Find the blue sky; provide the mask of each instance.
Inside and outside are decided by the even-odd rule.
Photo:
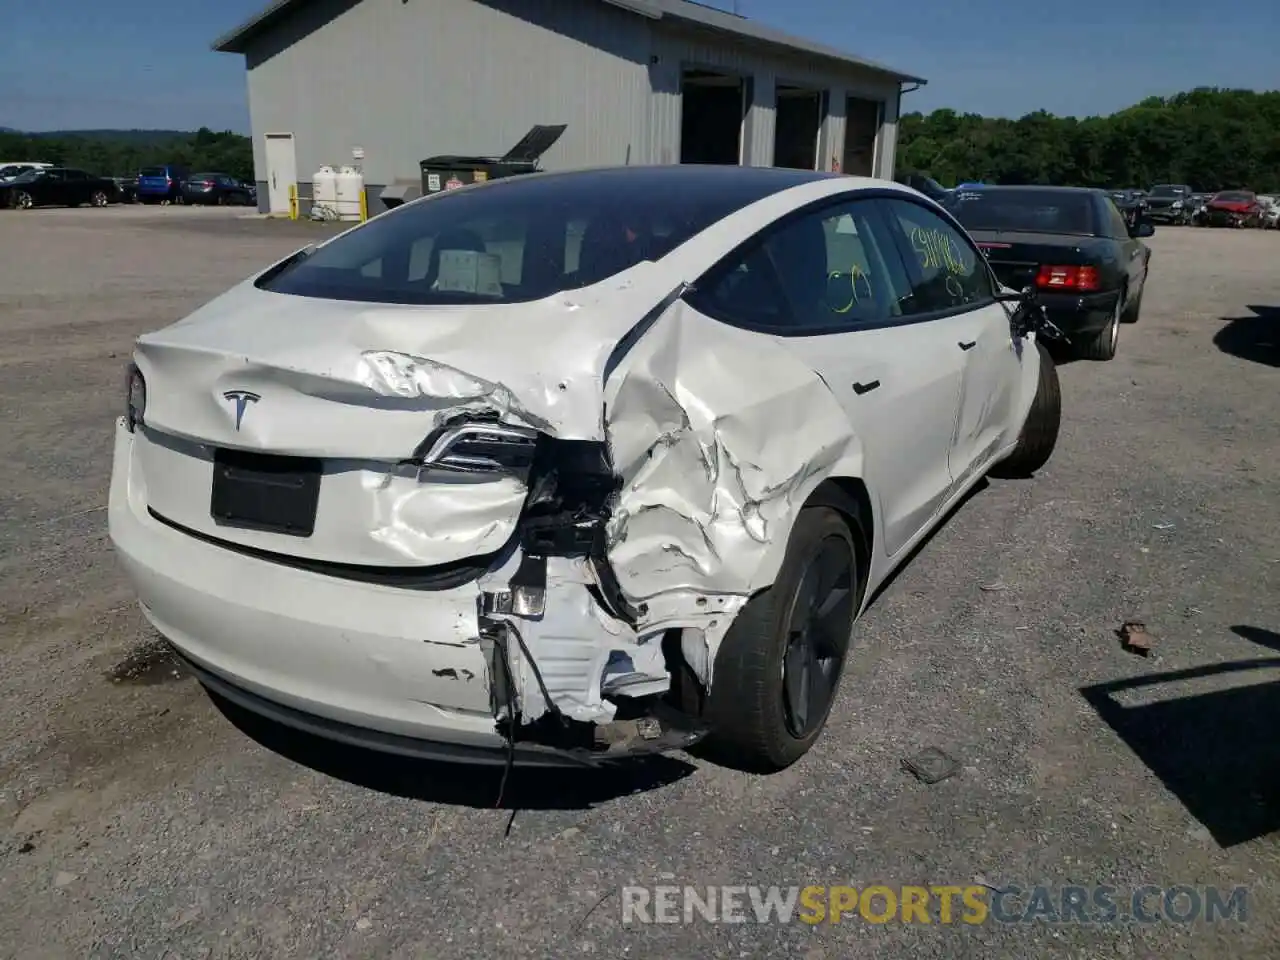
[[[944,106],[991,115],[1016,116],[1041,108],[1060,114],[1108,113],[1146,97],[1202,86],[1280,88],[1275,41],[1280,19],[1276,0],[1074,0],[1064,3],[1029,3],[1024,0],[739,0],[738,12],[795,34],[811,37],[929,79],[929,86],[908,96],[905,108],[929,110]],[[216,3],[179,2],[177,7],[154,0],[13,0],[6,9],[0,40],[0,126],[34,130],[115,127],[248,129],[243,58],[209,51],[211,40],[266,5],[267,0],[222,0]],[[714,0],[716,5],[731,9],[733,0]]]

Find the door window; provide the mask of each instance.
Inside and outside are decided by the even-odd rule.
[[[66,179],[69,181],[82,182],[89,179],[88,174],[83,171],[79,170],[68,169],[66,172]]]
[[[987,262],[966,235],[941,217],[921,205],[907,200],[889,199],[883,201],[892,223],[900,229],[899,238],[911,275],[913,295],[906,306],[909,313],[918,314],[960,310],[989,303],[995,294]]]
[[[913,291],[890,231],[872,201],[853,201],[822,209],[769,232],[726,263],[714,268],[691,301],[700,310],[727,322],[785,332],[814,333],[889,322],[904,315],[902,303]]]

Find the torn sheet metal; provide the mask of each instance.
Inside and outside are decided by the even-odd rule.
[[[659,303],[672,284],[653,263],[642,263],[604,283],[533,302],[458,307],[360,303],[263,292],[247,280],[172,326],[138,338],[134,358],[148,385],[147,422],[167,434],[217,443],[300,455],[394,461],[410,455],[437,421],[464,413],[485,412],[566,439],[603,440],[602,374],[610,353],[643,313],[636,304]],[[229,391],[248,391],[258,398],[237,425],[234,407],[224,398]]]
[[[856,447],[847,417],[826,384],[777,341],[712,321],[678,301],[633,349],[606,388],[608,439],[623,488],[608,526],[608,558],[629,603],[649,609],[642,625],[693,618],[706,624],[717,604],[731,617],[743,597],[771,581],[774,570],[764,566],[774,549],[785,542],[795,515],[813,489]]]
[[[593,578],[585,561],[551,557],[548,561],[545,606],[537,616],[490,614],[481,618],[481,628],[504,627],[519,633],[519,641],[514,636],[506,646],[519,698],[518,709],[523,723],[533,722],[548,712],[542,684],[560,713],[572,721],[606,723],[615,716],[615,705],[603,697],[606,692],[614,696],[646,696],[664,693],[670,682],[663,658],[660,633],[641,637],[629,626],[609,616],[597,603],[590,590]],[[485,582],[498,587],[504,578],[492,577]],[[499,717],[505,714],[505,704],[495,703]]]

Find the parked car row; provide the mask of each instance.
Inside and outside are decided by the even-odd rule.
[[[137,201],[143,203],[180,204],[249,205],[256,204],[256,187],[253,183],[242,181],[220,172],[192,172],[186,167],[170,164],[143,168],[136,179],[135,193]]]
[[[189,173],[186,169],[172,165],[145,168],[135,177],[99,177],[80,169],[35,162],[0,163],[0,208],[8,207],[24,209],[40,206],[106,206],[113,203],[207,204],[220,205],[257,205],[256,186],[219,172]]]

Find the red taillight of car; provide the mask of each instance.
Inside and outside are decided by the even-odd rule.
[[[1097,269],[1091,266],[1057,265],[1044,265],[1040,269],[1036,279],[1037,287],[1044,290],[1063,290],[1085,292],[1099,290],[1099,280]]]

